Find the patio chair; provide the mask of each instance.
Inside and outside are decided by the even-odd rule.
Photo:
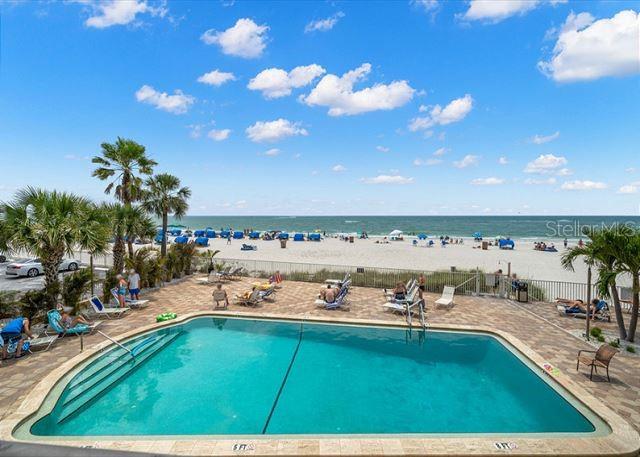
[[[213,300],[216,304],[215,309],[220,309],[218,308],[227,309],[227,295],[225,291],[223,290],[214,290],[213,295]]]
[[[592,380],[594,370],[597,374],[597,368],[605,368],[607,379],[610,383],[609,370],[609,366],[612,359],[618,351],[618,350],[608,344],[603,344],[597,351],[585,350],[580,350],[578,353],[576,370],[578,370],[580,363],[591,368],[589,380]],[[595,356],[580,355],[583,353],[591,353]]]
[[[404,313],[409,309],[410,313],[419,300],[418,295],[418,288],[414,287],[404,300],[396,300],[390,301],[384,304],[383,307],[393,312]]]
[[[407,295],[411,294],[411,291],[412,293],[414,287],[417,288],[417,281],[414,279],[409,279],[405,285],[405,287],[407,291]],[[395,289],[386,289],[386,288],[382,290],[384,294],[386,299],[390,301],[394,298],[395,294],[393,291]]]
[[[609,307],[606,301],[602,300],[595,307],[591,306],[590,313],[593,317],[604,321],[611,322],[611,315]],[[556,305],[557,310],[560,315],[565,316],[571,316],[579,318],[586,318],[586,313],[577,307],[572,307],[561,303]]]
[[[262,300],[267,300],[271,301],[275,300],[276,284],[274,283],[269,286],[270,287],[265,290],[261,290],[259,291],[259,295]]]
[[[441,297],[435,301],[436,306],[445,306],[450,307],[454,305],[454,301],[455,287],[451,286],[445,286]]]
[[[260,292],[257,288],[251,292],[248,296],[240,295],[236,295],[236,304],[243,306],[250,306],[255,307],[259,306],[259,305],[262,300],[260,296]]]
[[[62,322],[62,317],[59,311],[54,309],[47,312],[48,326],[44,333],[47,335],[56,335],[61,338],[67,335],[91,334],[101,323],[101,321],[90,325],[84,324],[77,324],[73,327],[66,329]]]
[[[91,305],[95,314],[100,317],[103,316],[109,319],[116,318],[120,318],[124,316],[130,309],[129,307],[120,308],[122,307],[114,308],[109,308],[104,305],[98,297],[94,295],[90,300]]]
[[[342,280],[336,279],[328,279],[324,280],[325,284],[339,285],[339,286],[347,282],[350,278],[350,273],[347,272]]]

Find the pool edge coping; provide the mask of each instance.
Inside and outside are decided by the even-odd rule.
[[[152,437],[142,437],[130,440],[107,437],[103,440],[87,439],[21,440],[13,436],[13,432],[26,420],[38,412],[50,391],[72,370],[113,343],[104,341],[65,361],[37,383],[30,393],[17,408],[10,406],[8,414],[0,422],[0,440],[15,442],[78,446],[146,452],[153,451],[193,456],[193,448],[198,447],[203,452],[212,455],[238,455],[239,451],[232,448],[239,442],[249,442],[253,446],[247,453],[254,455],[345,455],[371,455],[376,448],[379,454],[408,455],[428,451],[430,455],[479,455],[504,454],[505,450],[498,449],[494,444],[501,441],[496,436],[456,437],[403,437],[398,434],[373,438],[356,435],[341,435],[334,438],[318,437],[257,438],[209,439],[196,436],[192,439],[170,439],[158,441]],[[525,438],[505,435],[505,442],[516,442],[517,448],[506,452],[522,455],[567,455],[636,456],[640,450],[640,435],[625,420],[561,371],[553,375],[543,370],[544,359],[519,339],[507,332],[479,325],[451,324],[429,324],[429,329],[484,333],[505,341],[607,424],[612,432],[604,436],[568,437],[562,439],[546,437]],[[232,317],[287,321],[304,321],[313,323],[359,325],[372,325],[380,327],[409,328],[408,323],[383,320],[324,317],[292,314],[257,313],[219,310],[189,313],[172,320],[148,325],[119,334],[114,338],[118,341],[201,317]],[[313,453],[309,447],[311,442],[317,443],[318,451]]]

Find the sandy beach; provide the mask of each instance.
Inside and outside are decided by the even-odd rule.
[[[486,250],[478,249],[479,244],[467,239],[463,245],[452,244],[443,248],[438,245],[427,249],[421,241],[418,247],[413,246],[411,239],[383,244],[376,244],[376,239],[356,239],[353,244],[333,238],[327,238],[320,242],[288,242],[286,249],[281,249],[279,241],[247,240],[233,240],[229,246],[225,239],[210,239],[209,249],[222,251],[216,257],[228,259],[245,259],[339,265],[409,269],[431,271],[448,269],[454,265],[458,270],[479,268],[490,273],[501,268],[506,275],[510,261],[512,271],[522,278],[545,280],[580,282],[586,282],[586,267],[582,261],[576,263],[574,272],[563,269],[560,262],[563,248],[559,247],[559,252],[542,252],[533,250],[533,242],[518,241],[514,250],[502,250],[491,246]],[[254,251],[244,251],[240,249],[243,243],[256,245],[258,249]]]

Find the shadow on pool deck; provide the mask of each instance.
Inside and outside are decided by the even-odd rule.
[[[568,334],[566,330],[583,328],[584,320],[559,317],[555,312],[555,306],[548,303],[529,304],[525,307],[502,299],[462,296],[456,296],[456,305],[451,309],[435,309],[433,303],[438,297],[433,294],[425,294],[427,305],[427,319],[429,323],[480,325],[511,333],[551,363],[567,374],[575,381],[630,423],[636,430],[640,430],[640,358],[625,354],[618,354],[613,360],[610,371],[612,382],[608,384],[604,377],[596,376],[593,382],[589,381],[587,369],[576,373],[575,367],[576,355],[579,349],[591,349],[587,344]],[[237,312],[280,314],[310,315],[327,317],[403,321],[404,317],[383,311],[384,298],[380,289],[358,287],[351,289],[349,310],[326,311],[313,305],[321,284],[285,281],[274,302],[265,302],[259,308],[247,308],[232,304],[230,309]],[[21,403],[33,386],[57,366],[80,352],[80,343],[78,337],[67,337],[56,342],[49,351],[37,353],[16,361],[3,362],[0,379],[0,419],[4,417]],[[182,314],[213,309],[211,297],[213,286],[197,284],[193,277],[151,292],[143,297],[151,300],[149,308],[131,311],[125,319],[105,321],[100,330],[112,336],[153,323],[157,314],[168,311]],[[231,299],[236,293],[248,291],[255,279],[244,278],[224,284]],[[84,338],[85,349],[105,340],[99,334]],[[615,324],[605,324],[615,328]]]

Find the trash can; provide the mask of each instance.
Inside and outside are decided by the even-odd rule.
[[[488,242],[486,241],[482,241],[481,247],[482,245],[482,250],[488,250]]]
[[[282,249],[286,248],[287,242],[287,240],[285,239],[280,239],[280,244]]]
[[[528,284],[524,282],[518,282],[517,286],[516,287],[516,300],[519,302],[523,303],[527,303],[528,301]]]
[[[349,236],[349,241],[350,243],[354,243],[354,236]]]

